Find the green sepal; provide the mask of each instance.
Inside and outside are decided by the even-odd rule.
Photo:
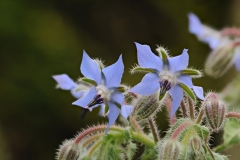
[[[165,63],[166,62],[168,61],[168,57],[167,53],[162,50],[160,51],[161,57]]]
[[[84,77],[80,79],[80,81],[90,84],[94,85],[95,86],[99,85],[93,80],[85,77]]]
[[[126,92],[128,89],[128,87],[124,85],[120,85],[117,89],[117,91],[121,92],[122,93]]]
[[[203,74],[199,71],[194,69],[185,69],[180,72],[183,74],[187,74],[194,77],[201,77],[202,75]]]
[[[134,67],[132,70],[131,68],[131,73],[140,72],[146,73],[150,73],[157,72],[153,69],[149,68],[143,68],[139,66]]]
[[[224,129],[223,142],[224,143],[220,145],[215,148],[215,151],[218,152],[222,151],[234,145],[240,144],[238,143],[240,142],[239,131],[240,126],[239,122],[228,120],[225,124]]]
[[[164,97],[166,94],[166,92],[162,93],[164,94],[159,94],[159,101],[161,101]]]
[[[196,101],[196,98],[194,92],[193,93],[192,89],[189,88],[189,87],[182,83],[180,83],[181,88],[187,93],[192,100]]]

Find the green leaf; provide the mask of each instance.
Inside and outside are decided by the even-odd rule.
[[[135,155],[137,149],[137,145],[135,143],[129,142],[126,147],[126,155],[128,159],[128,160],[132,160],[134,155]]]
[[[134,67],[131,71],[131,73],[140,72],[146,73],[150,73],[157,72],[153,69],[149,68],[143,68],[139,66]]]
[[[94,80],[84,77],[80,79],[80,81],[91,84],[95,86],[97,86],[97,84]]]
[[[187,74],[196,78],[199,77],[203,76],[201,75],[203,74],[199,71],[194,69],[185,69],[180,72],[183,74]]]
[[[196,99],[195,95],[192,90],[192,89],[189,88],[189,87],[182,83],[180,83],[181,88],[187,93],[192,100],[196,101]]]
[[[108,133],[110,134],[105,135],[100,149],[98,150],[100,151],[98,156],[97,157],[98,160],[121,160],[121,159],[123,152],[123,151],[120,144],[123,137],[122,136],[124,135],[120,134],[112,134]]]
[[[239,144],[240,140],[239,133],[240,135],[239,127],[240,129],[240,125],[239,123],[235,121],[227,120],[227,122],[225,124],[224,129],[223,142],[224,140],[223,144],[220,145],[215,148],[216,153],[217,152],[222,151],[234,145],[235,145]]]

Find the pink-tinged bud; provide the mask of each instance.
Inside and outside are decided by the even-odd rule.
[[[58,151],[56,159],[59,160],[76,160],[78,159],[80,154],[79,151],[80,153],[78,146],[79,145],[73,142],[75,141],[71,140],[68,140],[64,141],[62,145],[61,145],[59,150]]]
[[[160,107],[159,108],[160,103],[158,99],[157,93],[154,94],[149,96],[143,96],[138,98],[136,102],[136,104],[134,108],[133,117],[138,121],[140,121],[147,120],[149,117],[154,116],[159,109]]]
[[[225,103],[221,100],[220,100],[218,95],[216,93],[210,92],[210,94],[209,92],[205,98],[205,101],[203,102],[203,106],[205,110],[205,113],[206,119],[209,125],[210,129],[212,129],[217,133],[222,128],[225,118],[226,111],[226,107]]]
[[[190,145],[193,151],[195,152],[199,152],[200,151],[202,147],[202,143],[200,138],[198,137],[194,137],[190,139]]]
[[[160,150],[159,156],[159,160],[177,160],[179,159],[181,150],[180,151],[181,146],[180,148],[180,144],[177,140],[169,139],[167,140],[161,145]]]

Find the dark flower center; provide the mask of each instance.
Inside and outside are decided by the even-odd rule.
[[[164,93],[170,89],[171,89],[171,82],[170,82],[167,80],[164,79],[160,81],[160,95],[163,95]]]
[[[89,108],[93,106],[98,104],[102,104],[103,103],[103,99],[100,94],[97,94],[89,104],[87,105],[88,107]]]

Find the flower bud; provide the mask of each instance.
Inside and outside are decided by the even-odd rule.
[[[191,149],[195,152],[199,152],[200,151],[202,147],[202,143],[200,138],[198,137],[194,137],[190,139],[190,143]]]
[[[56,159],[59,160],[76,160],[78,159],[80,154],[79,151],[80,153],[78,146],[79,145],[73,142],[75,141],[71,140],[68,140],[64,141],[62,145],[61,145],[59,150],[58,151]]]
[[[176,140],[169,139],[167,140],[161,145],[160,150],[159,156],[159,160],[178,160],[178,159],[180,155],[180,143]]]
[[[159,108],[159,102],[157,94],[156,93],[150,96],[145,96],[139,97],[137,101],[136,102],[136,106],[135,104],[133,115],[136,120],[139,121],[146,119],[147,119],[151,116],[156,113],[156,112]]]
[[[211,92],[209,93],[208,93],[206,97],[204,103],[203,101],[203,106],[205,110],[205,113],[206,119],[209,125],[210,129],[213,129],[217,134],[220,128],[221,129],[223,125],[225,117],[226,110],[226,106],[224,102],[223,101],[219,99],[218,95],[215,93]]]
[[[220,43],[212,52],[207,59],[206,63],[205,64],[205,72],[209,75],[215,77],[219,77],[225,73],[232,65],[234,56],[234,46],[232,41],[227,38],[228,39],[223,39]]]

